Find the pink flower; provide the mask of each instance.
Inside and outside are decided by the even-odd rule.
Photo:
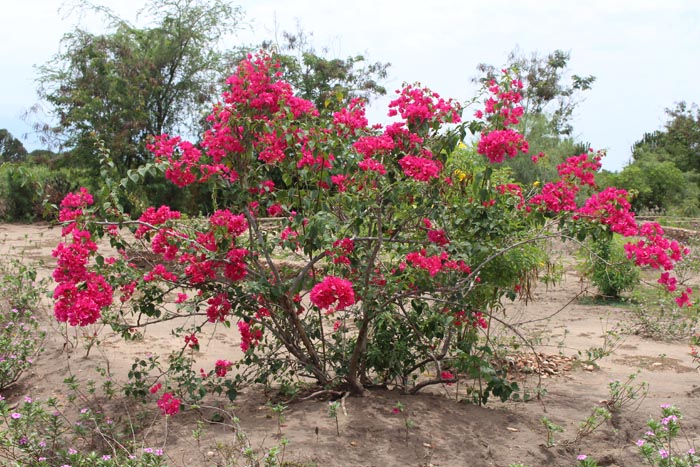
[[[149,391],[151,394],[155,394],[156,393],[161,389],[162,385],[161,383],[157,383],[150,388]]]
[[[447,385],[451,385],[453,380],[455,379],[455,375],[449,371],[442,371],[440,375],[441,380],[446,381]]]
[[[184,337],[185,342],[190,348],[194,349],[198,348],[199,344],[198,339],[194,333]]]
[[[227,233],[234,236],[238,236],[247,231],[248,229],[248,225],[247,221],[243,215],[234,215],[230,210],[223,209],[215,212],[209,219],[211,225],[215,227],[222,227],[226,229]]]
[[[207,301],[209,306],[206,311],[208,317],[208,321],[212,323],[221,322],[225,321],[232,307],[227,294],[221,292]]]
[[[169,220],[178,219],[181,217],[180,212],[171,210],[168,206],[163,205],[156,210],[154,207],[150,207],[139,217],[139,221],[149,225],[140,225],[135,234],[135,238],[141,238],[149,231],[153,230],[151,226],[157,226],[163,224]]]
[[[412,85],[405,85],[402,89],[396,92],[400,96],[389,103],[389,116],[400,115],[408,124],[419,125],[427,121],[458,123],[460,122],[459,111],[460,113],[460,105],[450,100],[445,101],[437,94],[426,88],[419,88]]]
[[[529,152],[529,145],[522,135],[516,131],[511,129],[504,130],[494,130],[482,136],[477,147],[477,152],[487,157],[491,163],[500,163],[504,161],[506,155],[512,159],[517,155],[519,151],[525,153]]]
[[[335,276],[327,276],[321,282],[316,284],[312,289],[310,295],[310,301],[320,309],[328,309],[329,313],[335,311],[340,311],[355,303],[355,297],[353,288],[353,284],[349,281]],[[336,308],[332,308],[332,305],[337,302]]]
[[[363,100],[358,98],[353,98],[348,106],[333,114],[333,124],[337,129],[338,135],[348,134],[351,135],[355,135],[356,130],[364,128],[368,125],[368,121],[365,115],[365,104]]]
[[[443,246],[448,245],[450,242],[444,230],[440,229],[430,229],[427,233],[428,240],[433,243]]]
[[[684,292],[682,292],[681,296],[675,298],[677,305],[681,308],[684,306],[691,306],[690,297],[692,293],[692,289],[691,288],[687,288]]]
[[[677,287],[677,278],[670,276],[670,272],[663,272],[657,282],[660,284],[665,285],[667,292],[674,292]]]
[[[386,174],[386,169],[384,165],[372,158],[368,158],[359,162],[358,166],[361,170],[366,171],[373,171],[377,172],[381,175]]]
[[[241,342],[240,347],[246,353],[250,348],[255,346],[262,338],[262,330],[256,327],[252,327],[247,323],[243,321],[239,321],[237,324],[241,338]]]
[[[157,404],[164,416],[165,415],[174,415],[178,413],[180,409],[180,399],[174,398],[172,394],[168,392],[165,392],[162,397],[158,400]]]
[[[419,181],[427,182],[434,178],[439,178],[439,174],[442,167],[440,163],[434,160],[422,157],[410,156],[406,156],[399,160],[399,164],[402,168],[405,175]]]
[[[280,216],[283,212],[283,210],[282,206],[278,203],[276,203],[267,208],[267,212],[268,216],[272,217],[276,217]]]
[[[230,361],[226,360],[217,360],[215,364],[215,374],[220,377],[225,377],[227,373],[231,368],[232,367],[232,363]]]

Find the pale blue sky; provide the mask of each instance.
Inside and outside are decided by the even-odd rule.
[[[591,1],[527,0],[473,1],[468,0],[418,1],[357,0],[353,2],[332,0],[241,0],[249,28],[230,40],[254,43],[272,36],[276,30],[294,29],[298,20],[306,31],[313,32],[317,48],[328,46],[331,54],[340,57],[362,53],[375,61],[391,61],[389,88],[397,88],[404,82],[419,81],[445,96],[465,100],[475,92],[470,80],[478,63],[503,64],[509,52],[517,46],[524,52],[548,52],[558,48],[571,52],[572,73],[597,76],[596,83],[576,112],[574,123],[577,138],[609,151],[604,168],[619,170],[629,160],[629,148],[644,132],[660,128],[665,120],[664,109],[681,100],[700,103],[700,53],[700,2],[693,0],[597,0]],[[0,128],[7,128],[31,150],[39,146],[21,115],[37,101],[34,65],[45,63],[59,50],[59,41],[63,33],[69,31],[77,19],[58,12],[61,2],[57,0],[25,0],[4,5],[0,21],[0,61],[3,65],[0,90]],[[129,20],[144,1],[134,0],[102,1]],[[381,121],[386,102],[374,104],[370,117]],[[100,24],[92,21],[91,28],[99,30]]]

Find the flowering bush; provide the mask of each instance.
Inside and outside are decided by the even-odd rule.
[[[238,384],[311,376],[323,387],[343,386],[358,394],[370,385],[392,383],[412,393],[428,385],[452,383],[464,376],[483,378],[475,399],[484,402],[490,393],[506,399],[516,387],[490,368],[488,343],[481,339],[506,298],[515,299],[546,259],[542,242],[553,237],[580,240],[591,234],[637,236],[642,239],[629,244],[625,254],[636,263],[670,271],[685,251],[675,242],[667,240],[658,224],[638,226],[623,190],[597,192],[579,204],[576,198],[593,189],[593,174],[600,166],[600,154],[593,152],[572,157],[559,167],[560,178],[535,192],[513,183],[495,164],[528,150],[527,142],[512,128],[522,114],[518,83],[505,72],[500,82],[490,82],[484,108],[473,122],[461,122],[462,106],[420,86],[405,86],[388,108],[400,120],[386,126],[369,126],[360,100],[325,120],[310,102],[294,96],[292,86],[281,80],[277,64],[266,54],[245,59],[228,81],[230,87],[208,117],[210,127],[196,145],[166,134],[157,137],[148,145],[165,176],[178,186],[215,184],[219,209],[206,219],[189,220],[166,206],[151,207],[134,220],[109,199],[97,205],[86,190],[66,198],[61,206],[65,240],[54,252],[58,260],[55,317],[78,326],[103,319],[128,338],[140,327],[161,320],[181,319],[182,350],[197,347],[208,326],[236,324],[244,357],[235,363],[221,360],[210,370],[201,369],[201,378],[226,378],[230,367],[237,366],[227,390],[232,397]],[[102,257],[93,239],[106,234],[119,255]],[[457,147],[469,129],[482,135],[475,151]],[[174,411],[170,395],[163,411]],[[428,369],[433,377],[421,379],[417,376]],[[120,308],[116,313],[109,308],[115,301]]]
[[[43,342],[45,335],[35,315],[38,310],[39,297],[46,289],[45,281],[37,280],[35,269],[16,260],[0,263],[0,391],[16,382],[33,364],[35,359],[43,350]]]
[[[111,467],[162,467],[166,465],[162,450],[153,448],[127,448],[130,439],[121,439],[124,427],[119,425],[112,419],[87,407],[77,410],[77,422],[67,417],[74,416],[64,407],[60,407],[56,399],[45,401],[38,401],[26,396],[21,403],[12,405],[4,399],[0,399],[0,435],[3,439],[0,454],[5,461],[13,463],[4,465],[18,465],[34,467],[57,467],[61,466],[84,467],[92,466]],[[103,441],[97,450],[94,439]]]
[[[697,455],[693,446],[687,446],[685,450],[681,449],[676,439],[682,436],[682,415],[680,409],[670,404],[662,404],[661,409],[661,419],[650,419],[647,425],[649,429],[642,438],[635,442],[640,452],[650,466],[669,467],[691,467],[700,464],[700,455]]]

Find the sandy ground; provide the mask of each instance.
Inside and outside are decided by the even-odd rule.
[[[232,409],[254,448],[269,448],[284,438],[290,441],[285,449],[285,460],[296,466],[505,466],[518,461],[531,466],[574,466],[576,454],[584,453],[599,460],[601,466],[631,466],[644,465],[634,443],[644,432],[647,419],[659,416],[659,404],[670,403],[682,408],[686,433],[700,449],[700,379],[689,355],[687,341],[662,342],[625,334],[612,354],[595,362],[597,367],[581,364],[560,366],[559,375],[545,375],[540,382],[546,393],[539,401],[502,403],[495,401],[484,407],[455,402],[450,387],[409,397],[392,391],[373,391],[369,397],[345,399],[346,414],[338,413],[340,436],[336,434],[335,422],[328,414],[328,400],[310,400],[288,404],[279,435],[277,419],[267,405],[270,400],[261,390],[249,389],[242,393]],[[574,301],[569,307],[561,308],[586,286],[571,267],[556,287],[539,286],[531,303],[516,302],[506,308],[506,319],[512,323],[532,322],[518,327],[529,336],[541,336],[538,348],[543,354],[573,357],[593,347],[603,347],[606,331],[630,327],[630,311],[589,301]],[[107,330],[99,330],[104,342],[85,359],[83,348],[69,346],[55,324],[47,317],[48,336],[45,350],[34,369],[6,396],[19,398],[28,393],[39,399],[63,394],[62,380],[71,372],[85,379],[98,377],[91,369],[108,361],[113,375],[123,379],[134,360],[153,352],[164,355],[180,344],[165,326],[149,328],[142,341],[125,343]],[[171,418],[166,428],[161,420],[145,435],[153,445],[163,446],[173,466],[216,465],[215,442],[234,443],[235,433],[230,427],[204,422],[205,434],[198,444],[191,434],[200,416],[206,412],[189,411]],[[624,409],[591,435],[574,446],[563,442],[574,438],[580,423],[609,396],[608,382],[624,378],[640,369],[638,380],[649,382],[649,395],[636,410]],[[43,262],[39,274],[49,277],[52,263],[51,252],[59,240],[61,230],[44,225],[0,225],[0,253]],[[238,332],[219,327],[208,342],[201,340],[201,365],[210,369],[217,358],[233,360],[240,355]],[[566,430],[556,435],[557,446],[545,448],[546,432],[541,422],[543,415]],[[406,434],[403,417],[391,413],[397,401],[402,402],[413,425]],[[522,378],[522,385],[535,392],[539,379],[532,376]]]

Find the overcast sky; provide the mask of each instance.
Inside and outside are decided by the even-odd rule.
[[[570,70],[574,74],[596,76],[597,80],[576,111],[574,125],[576,137],[609,152],[603,167],[618,171],[629,161],[629,147],[646,132],[660,128],[665,121],[664,109],[681,100],[700,103],[700,0],[602,0],[598,1],[526,0],[473,1],[469,0],[430,1],[346,0],[241,0],[248,28],[230,41],[255,43],[273,36],[276,30],[294,30],[298,21],[306,31],[313,32],[316,48],[328,47],[330,55],[342,58],[360,53],[375,61],[392,62],[388,88],[396,89],[404,82],[421,82],[444,96],[466,101],[476,91],[470,82],[478,63],[504,64],[509,52],[516,48],[527,54],[538,51],[541,55],[559,48],[571,53]],[[34,65],[44,64],[58,51],[61,35],[72,28],[78,19],[59,12],[60,0],[25,0],[5,2],[0,20],[0,126],[22,140],[29,151],[40,147],[21,115],[37,101]],[[129,21],[144,2],[133,0],[102,1]],[[374,104],[370,118],[381,119],[385,103]],[[99,22],[91,26],[99,30]]]

